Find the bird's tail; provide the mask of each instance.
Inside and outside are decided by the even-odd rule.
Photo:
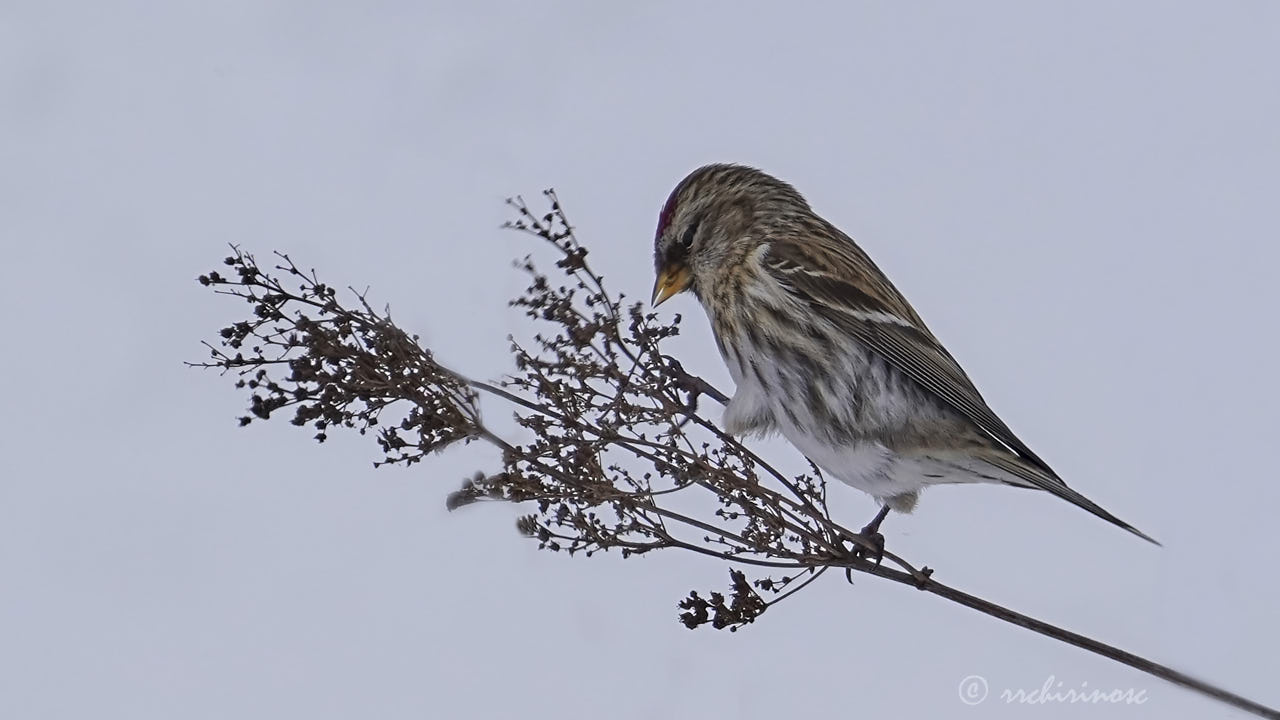
[[[1162,546],[1160,542],[1114,515],[1080,493],[1070,488],[1059,478],[1047,475],[1034,468],[1030,468],[1014,459],[1002,454],[983,458],[988,462],[1024,481],[1029,486],[1049,492],[1091,513],[1096,516],[1128,531],[1141,538],[1158,546]]]
[[[1098,517],[1120,527],[1157,546],[1162,546],[1160,542],[1126,522],[1122,520],[1078,492],[1061,483],[1042,488],[1084,509]]]

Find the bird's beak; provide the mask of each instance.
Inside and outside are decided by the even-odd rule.
[[[688,268],[682,264],[665,267],[659,271],[655,284],[651,301],[652,305],[656,307],[671,297],[689,288],[693,278]]]

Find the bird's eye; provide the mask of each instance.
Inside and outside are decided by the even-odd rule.
[[[693,221],[686,230],[681,238],[681,243],[686,250],[691,247],[694,241],[697,230],[700,222],[700,218]]]

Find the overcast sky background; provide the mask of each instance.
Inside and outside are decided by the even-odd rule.
[[[182,367],[218,329],[246,311],[195,284],[236,242],[262,255],[279,248],[336,284],[364,286],[453,365],[483,377],[509,369],[504,337],[521,325],[503,303],[523,285],[508,260],[536,248],[501,229],[504,196],[556,187],[600,271],[635,298],[648,294],[655,216],[673,184],[700,163],[748,162],[789,180],[878,260],[974,378],[995,409],[1077,489],[1166,543],[1158,550],[1048,495],[991,487],[944,487],[926,492],[916,514],[887,521],[888,545],[958,587],[1194,673],[1275,706],[1280,584],[1276,579],[1276,282],[1280,209],[1280,2],[610,3],[25,2],[0,1],[0,217],[6,317],[0,452],[0,716],[7,718],[978,717],[1221,718],[1241,715],[1123,667],[893,583],[831,575],[737,634],[681,628],[674,604],[690,590],[724,586],[724,564],[675,554],[584,560],[539,552],[513,530],[517,508],[489,504],[448,515],[443,498],[470,471],[499,468],[495,453],[477,444],[411,468],[373,470],[374,443],[336,433],[323,447],[283,421],[236,428],[246,400],[226,379]],[[1145,706],[1006,706],[1000,690],[1040,688],[1051,676],[1068,688],[1146,690]],[[730,386],[694,297],[664,306],[689,318],[673,352],[721,386]],[[875,512],[869,497],[832,486],[839,519],[856,528]],[[971,709],[956,688],[970,674],[985,677],[992,695]],[[804,464],[776,440],[762,448],[790,471]]]

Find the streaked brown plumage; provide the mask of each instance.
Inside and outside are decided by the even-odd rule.
[[[710,165],[694,171],[675,188],[663,209],[655,242],[655,304],[691,288],[708,314],[718,347],[738,388],[723,417],[726,430],[735,434],[778,431],[826,472],[901,511],[910,511],[923,487],[936,483],[997,482],[1046,490],[1148,540],[1155,541],[1070,488],[993,413],[959,365],[933,335],[907,301],[854,241],[814,212],[794,187],[758,170],[738,165]]]

